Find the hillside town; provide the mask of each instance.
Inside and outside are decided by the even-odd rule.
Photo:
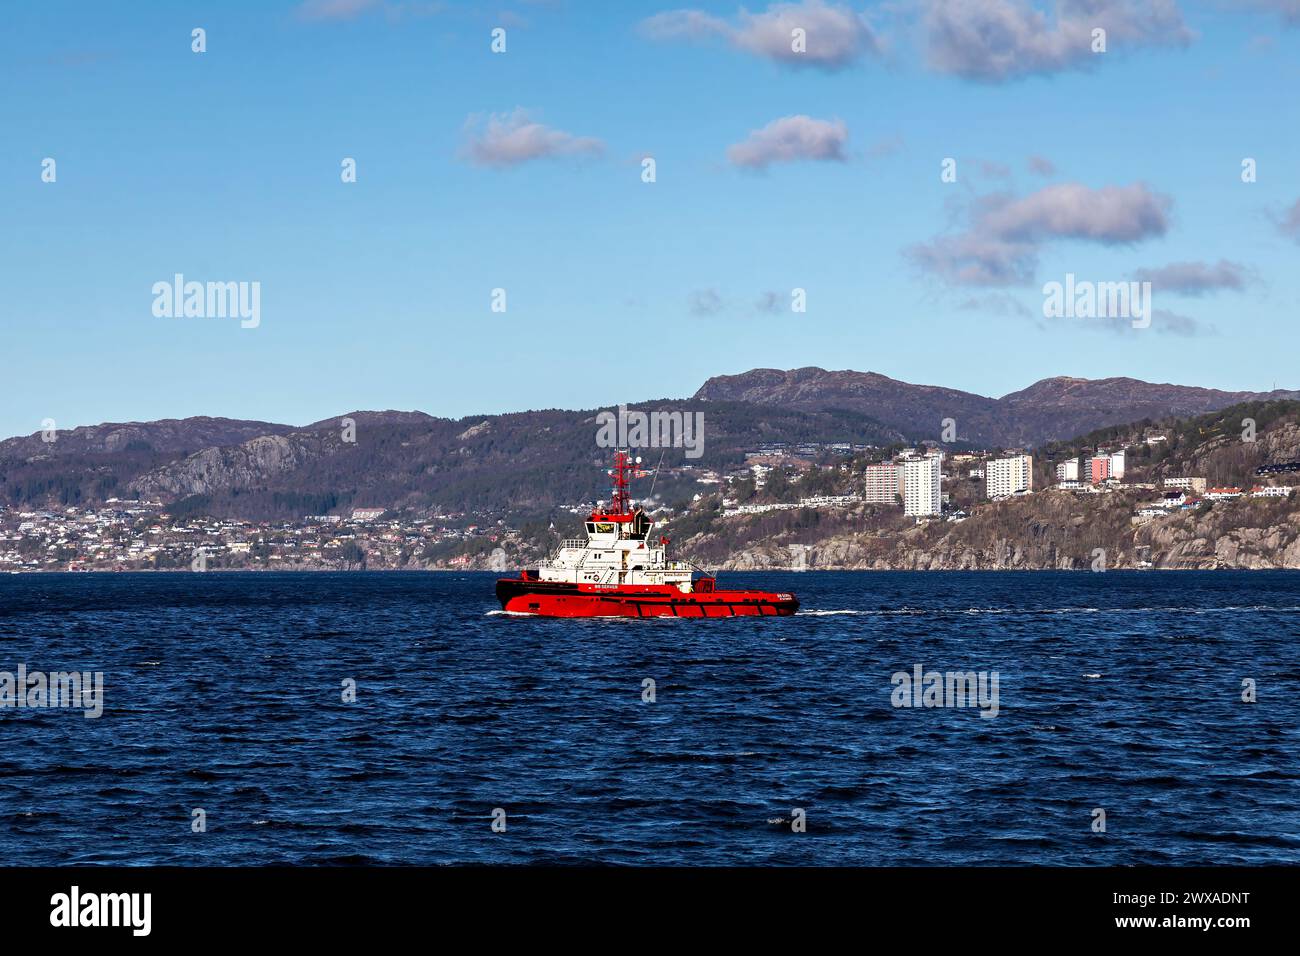
[[[1058,460],[1037,459],[1027,448],[946,451],[936,444],[890,449],[846,442],[798,443],[769,442],[745,452],[743,463],[721,469],[686,463],[662,469],[663,477],[699,489],[675,506],[653,497],[643,503],[664,531],[673,529],[687,516],[702,511],[719,520],[800,510],[897,509],[910,523],[963,522],[979,509],[1037,494],[1108,495],[1122,490],[1139,494],[1122,496],[1135,526],[1210,503],[1291,496],[1294,487],[1282,481],[1300,462],[1257,468],[1259,482],[1250,487],[1215,487],[1197,475],[1166,476],[1157,481],[1133,481],[1127,450],[1102,448]],[[593,507],[594,501],[560,506],[545,526],[527,528],[510,513],[414,513],[369,506],[275,523],[208,517],[173,518],[162,500],[110,498],[102,504],[46,509],[0,507],[0,572],[135,570],[497,568],[546,550],[558,527]],[[1165,441],[1163,434],[1143,438],[1151,446]],[[817,493],[797,494],[806,485],[819,488]]]
[[[272,523],[210,518],[172,519],[161,502],[111,499],[100,506],[51,510],[16,510],[0,507],[0,571],[184,570],[202,571],[223,569],[346,570],[416,566],[471,543],[486,550],[517,537],[519,531],[498,523],[464,523],[465,515],[384,520],[384,508],[356,508],[347,515],[308,516],[299,521]],[[468,566],[471,558],[450,556],[448,566]]]
[[[867,463],[862,470],[860,492],[844,496],[801,499],[798,505],[771,504],[734,507],[723,514],[749,514],[789,507],[823,507],[858,503],[901,506],[904,515],[920,522],[943,517],[949,520],[962,520],[967,513],[954,507],[955,495],[950,489],[964,479],[981,483],[985,502],[1034,494],[1035,459],[1024,449],[946,454],[935,446],[922,449],[909,448],[881,461]],[[1136,518],[1158,517],[1178,509],[1191,509],[1205,501],[1226,501],[1241,498],[1287,498],[1293,491],[1291,484],[1265,483],[1249,487],[1207,487],[1206,478],[1194,476],[1163,477],[1159,482],[1126,481],[1126,451],[1100,448],[1092,454],[1069,458],[1053,463],[1054,482],[1037,490],[1086,494],[1104,494],[1122,490],[1153,492],[1153,502],[1141,505],[1134,513]],[[763,454],[751,456],[749,468],[759,488],[783,452],[770,449]],[[1300,462],[1294,467],[1274,466],[1257,469],[1264,482],[1300,468]],[[1163,442],[1163,436],[1151,436],[1149,443]]]

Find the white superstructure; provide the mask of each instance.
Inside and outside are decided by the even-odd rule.
[[[587,539],[568,539],[563,541],[553,556],[539,565],[536,578],[541,581],[588,584],[615,587],[623,585],[670,585],[678,587],[683,593],[691,593],[693,566],[687,563],[668,561],[666,554],[667,537],[653,542],[650,536],[654,523],[640,507],[633,509],[628,492],[629,478],[641,475],[638,457],[634,462],[622,451],[616,454],[612,474],[614,491],[608,507],[594,509],[585,524]]]
[[[648,538],[653,523],[639,509],[629,516],[596,515],[586,522],[587,539],[565,539],[553,556],[539,565],[538,576],[541,581],[611,585],[675,585],[685,593],[690,593],[693,568],[689,563],[668,561],[663,541],[653,542]],[[602,520],[616,517],[632,520]]]

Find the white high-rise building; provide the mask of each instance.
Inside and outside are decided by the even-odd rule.
[[[1116,479],[1123,479],[1125,471],[1125,451],[1121,450],[1110,455],[1110,476]]]
[[[898,496],[903,494],[903,469],[894,462],[867,465],[864,472],[865,483],[864,492],[864,501],[871,503],[895,504]]]
[[[1058,481],[1079,481],[1079,461],[1077,457],[1056,464],[1056,476]]]
[[[1028,455],[1021,455],[1007,458],[991,460],[986,465],[986,486],[987,496],[992,499],[1032,490],[1032,457]]]
[[[902,463],[904,471],[904,514],[910,516],[918,516],[939,515],[942,510],[941,485],[941,472],[942,452],[931,452],[922,457],[905,458]]]

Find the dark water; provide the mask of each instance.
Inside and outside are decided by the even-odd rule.
[[[103,670],[106,708],[98,720],[70,710],[0,710],[0,857],[6,864],[107,863],[161,864],[559,862],[658,864],[1208,864],[1300,862],[1300,664],[1300,574],[1281,572],[817,573],[731,575],[731,582],[798,592],[805,610],[792,619],[548,621],[493,614],[492,574],[145,574],[0,576],[0,670]],[[891,673],[925,669],[999,672],[999,715],[989,720],[974,709],[899,709],[891,706]],[[206,810],[207,833],[191,833],[191,809]],[[1257,681],[1258,702],[1242,703],[1242,678]],[[790,832],[793,808],[806,810],[807,833]],[[1092,832],[1093,808],[1106,810],[1106,834]],[[506,810],[506,833],[490,830],[495,807]],[[642,703],[643,679],[656,681],[656,702]],[[357,681],[356,703],[341,701],[346,678]]]

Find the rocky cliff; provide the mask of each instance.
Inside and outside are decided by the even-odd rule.
[[[714,563],[725,570],[794,568],[799,548],[805,548],[808,569],[935,570],[1059,570],[1118,569],[1145,567],[1195,569],[1244,568],[1300,568],[1300,501],[1293,499],[1243,499],[1221,502],[1159,518],[1135,519],[1130,514],[1143,495],[1123,492],[1104,495],[1081,495],[1052,491],[991,504],[963,522],[936,521],[899,530],[833,530],[821,536],[798,529],[741,545]],[[717,534],[702,534],[682,543],[683,552],[709,564]],[[851,525],[854,515],[844,514],[839,522]]]
[[[181,461],[149,472],[130,482],[130,489],[136,494],[172,498],[194,495],[206,495],[230,489],[257,485],[294,470],[327,453],[326,445],[329,440],[322,434],[300,432],[290,435],[264,435],[233,446],[208,448]],[[343,443],[336,440],[332,444],[337,447]]]

